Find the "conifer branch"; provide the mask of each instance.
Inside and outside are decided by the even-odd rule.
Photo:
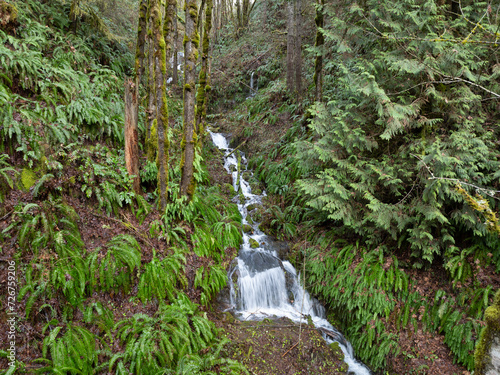
[[[495,194],[500,193],[500,190],[496,190],[484,188],[478,186],[470,183],[465,182],[459,179],[453,178],[441,177],[435,176],[431,169],[430,168],[418,155],[412,154],[410,154],[419,160],[425,167],[431,176],[427,179],[432,180],[445,180],[455,182],[461,185],[465,185],[473,188],[477,190],[478,191],[480,191],[494,199],[500,200],[500,198],[495,197]]]

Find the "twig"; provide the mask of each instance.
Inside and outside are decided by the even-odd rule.
[[[299,344],[300,340],[299,338],[299,341],[295,344],[286,352],[282,355],[282,357],[283,359],[285,355],[286,356],[287,353],[288,355],[288,351],[289,352]]]
[[[15,211],[13,210],[12,210],[6,214],[2,217],[1,216],[0,220],[4,220],[5,219],[9,216]]]
[[[462,181],[456,178],[437,177],[434,175],[432,171],[426,163],[418,156],[414,154],[409,154],[420,160],[427,170],[431,176],[427,179],[432,180],[443,180],[452,181],[457,183],[463,185],[469,186],[476,189],[477,190],[481,191],[492,198],[497,199],[495,200],[500,200],[499,198],[495,197],[495,194],[500,193],[500,190],[495,190],[479,187],[479,186]]]
[[[245,144],[246,144],[246,140],[244,141],[234,149],[227,155],[226,154],[226,158],[230,156],[235,152],[242,146]]]

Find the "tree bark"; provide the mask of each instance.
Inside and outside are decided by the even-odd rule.
[[[295,28],[294,39],[294,64],[295,84],[295,88],[298,98],[300,98],[302,91],[302,55],[301,51],[302,43],[301,33],[302,23],[302,0],[294,0],[294,24]]]
[[[323,12],[324,0],[317,0],[316,15],[315,20],[317,32],[316,33],[315,47],[316,51],[315,70],[313,78],[315,86],[315,100],[321,103],[322,99],[323,73],[322,74],[323,62],[323,53],[324,37],[322,31],[319,29],[322,29],[324,25],[324,16]]]
[[[168,173],[169,143],[167,134],[168,124],[168,114],[166,94],[166,45],[163,32],[161,8],[158,0],[153,0],[152,17],[152,30],[154,41],[155,79],[156,114],[157,150],[158,182],[159,188],[160,210],[164,211],[167,203]]]
[[[295,33],[294,18],[294,9],[293,0],[287,2],[287,49],[286,72],[286,82],[287,88],[289,92],[293,92],[295,90],[294,73],[294,62],[295,42],[294,31]]]
[[[184,48],[185,58],[184,81],[184,110],[183,139],[181,143],[182,152],[181,165],[181,169],[182,173],[180,187],[180,196],[186,196],[190,200],[194,194],[195,189],[194,172],[195,150],[197,142],[197,135],[195,132],[195,74],[196,76],[195,67],[198,55],[199,36],[197,32],[197,10],[196,0],[186,0],[185,12],[185,27]]]
[[[178,82],[178,72],[177,68],[178,64],[178,31],[177,10],[177,3],[176,3],[173,20],[174,24],[173,48],[173,65],[172,84],[177,86]]]
[[[133,78],[126,78],[125,83],[125,162],[128,173],[135,176],[133,182],[133,188],[136,193],[140,193],[139,161],[138,142],[138,88]]]
[[[166,49],[167,73],[164,77],[172,76],[173,78],[173,73],[170,67],[170,62],[172,58],[173,45],[174,41],[174,19],[176,18],[176,14],[175,10],[177,5],[177,0],[168,0],[165,4],[165,16],[163,26],[163,35],[166,45]]]
[[[199,75],[199,80],[196,98],[196,131],[198,135],[198,149],[201,151],[202,146],[205,134],[205,126],[204,124],[206,116],[207,100],[207,96],[210,90],[208,68],[208,64],[210,41],[210,34],[212,26],[212,10],[213,4],[212,0],[207,0],[205,14],[205,24],[202,43],[202,49],[201,60],[202,58],[201,69]]]
[[[139,14],[138,29],[137,33],[138,35],[137,40],[135,62],[135,72],[139,82],[140,82],[145,71],[145,63],[144,65],[145,55],[146,36],[147,30],[147,22],[148,0],[141,0],[139,10]]]
[[[156,141],[152,135],[153,122],[156,116],[156,105],[155,76],[154,47],[154,42],[152,39],[152,31],[151,29],[153,21],[151,15],[153,2],[158,0],[153,0],[149,2],[148,13],[148,30],[147,34],[148,50],[148,69],[147,74],[148,74],[147,97],[146,124],[147,155],[148,161],[154,161],[156,152],[155,145]],[[153,135],[157,134],[156,130],[154,130]]]

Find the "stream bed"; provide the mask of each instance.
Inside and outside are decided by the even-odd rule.
[[[261,195],[253,194],[249,183],[242,177],[242,172],[246,171],[247,162],[244,154],[230,148],[226,137],[219,133],[210,133],[213,143],[226,154],[224,167],[232,176],[233,186],[237,194],[235,198],[241,215],[243,224],[250,225],[253,230],[243,234],[243,241],[234,265],[228,272],[230,295],[230,310],[241,320],[262,320],[266,318],[275,318],[286,317],[298,324],[307,324],[310,319],[329,345],[337,341],[344,354],[344,360],[348,366],[348,374],[363,375],[371,374],[370,370],[355,358],[351,344],[327,321],[324,307],[316,299],[311,298],[300,282],[300,276],[290,262],[280,260],[274,241],[258,228],[258,224],[249,219],[250,210],[262,203],[265,192]],[[240,173],[238,173],[238,154],[239,156]]]

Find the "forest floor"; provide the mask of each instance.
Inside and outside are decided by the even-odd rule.
[[[285,318],[281,318],[273,320],[267,319],[260,321],[240,321],[236,319],[228,312],[215,311],[208,316],[216,323],[217,327],[221,328],[230,342],[226,348],[228,357],[242,362],[252,374],[266,375],[271,374],[281,375],[318,374],[346,374],[346,364],[342,361],[343,355],[338,345],[333,344],[328,346],[314,326],[304,325],[300,326]]]

